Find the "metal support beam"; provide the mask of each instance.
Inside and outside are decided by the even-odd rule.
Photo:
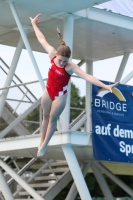
[[[43,169],[47,169],[48,168],[47,163],[45,163],[34,173],[33,174],[33,175],[28,178],[26,182],[29,184],[32,183],[35,178],[41,173]],[[13,195],[15,198],[16,199],[19,193],[23,188],[20,186],[19,187],[15,193]],[[52,159],[48,161],[50,162],[55,162],[52,160]]]
[[[43,91],[45,87],[45,84],[44,83],[40,72],[35,59],[31,48],[27,38],[24,30],[18,15],[14,5],[12,1],[13,0],[8,0],[11,10],[17,25],[20,32],[22,38],[24,42],[26,48],[30,57],[31,61],[33,65],[38,78],[41,86],[42,88]]]
[[[22,50],[24,46],[24,44],[22,38],[20,38],[15,52],[10,68],[5,82],[4,87],[10,86],[15,72],[18,61]],[[8,94],[9,89],[5,89],[7,90],[3,90],[0,97],[0,106],[1,104],[0,109],[0,118],[2,115],[3,109],[5,104],[6,98]]]
[[[6,200],[14,200],[13,196],[9,187],[7,184],[7,183],[2,172],[2,170],[0,167],[0,188],[5,199]]]
[[[20,176],[18,175],[4,162],[0,159],[0,166],[7,172],[8,172],[9,175],[13,177],[16,181],[17,183],[18,181],[19,185],[21,185],[31,196],[37,200],[44,200],[44,198],[43,198],[30,186],[28,186],[30,185],[26,183],[28,182],[25,182],[22,178],[18,177]],[[5,200],[9,200],[9,199],[13,200],[15,199],[8,198]]]
[[[113,200],[114,199],[112,194],[106,182],[106,181],[103,176],[100,170],[93,164],[92,163],[91,167],[96,178],[98,183],[99,183],[99,185],[105,197],[105,199],[109,200]]]
[[[70,123],[69,128],[69,129],[74,131],[79,129],[80,127],[84,125],[87,119],[85,111],[83,111],[77,118]]]
[[[37,159],[38,158],[32,158],[28,163],[17,172],[17,173],[20,177],[26,170],[30,168],[31,164],[32,166],[33,164]],[[10,185],[14,182],[14,179],[12,178],[8,180],[7,184]]]
[[[26,86],[26,85],[39,82],[37,79],[36,81],[34,81],[23,83],[22,82],[19,84],[17,84],[13,81],[15,84],[15,85],[10,86],[6,87],[0,88],[0,90],[4,90],[17,87],[20,89],[19,85],[20,86],[24,86],[26,89],[32,96],[36,101],[37,99]],[[16,78],[20,81],[22,80],[18,79],[19,78],[15,75]],[[48,79],[46,78],[42,80],[46,81]],[[28,98],[28,97],[27,96],[27,98]],[[29,100],[30,100],[30,99],[29,98]]]
[[[74,22],[74,18],[72,14],[67,14],[64,18],[64,26],[63,35],[63,39],[66,43],[66,45],[70,47],[70,48],[72,52],[73,42],[73,32]],[[66,106],[63,112],[60,117],[61,127],[62,130],[68,130],[69,126],[70,114],[70,103],[71,87],[70,82],[69,80],[68,92],[67,97],[67,101]]]
[[[18,102],[18,104],[12,113],[13,115],[15,113],[21,104],[21,103],[27,94],[28,92],[27,90],[24,94],[23,92],[23,95],[21,99],[20,98],[20,102]]]
[[[35,130],[32,134],[33,135],[42,131],[40,131],[40,126],[39,128]]]
[[[0,138],[3,138],[7,133],[8,135],[9,130],[10,131],[19,123],[31,112],[40,104],[41,100],[40,98],[39,100],[38,100],[29,108],[15,120],[6,128],[0,133]]]
[[[96,162],[95,161],[95,165],[111,179],[117,184],[125,191],[131,196],[133,196],[133,190],[129,187],[122,181],[117,177],[110,171],[104,166],[100,163]]]
[[[91,110],[92,94],[92,84],[86,81],[86,112],[87,118],[86,127],[86,131],[90,133],[91,132],[92,132],[91,116]],[[93,62],[91,61],[87,61],[86,64],[86,73],[92,75],[93,75]]]
[[[70,47],[71,51],[73,51],[73,36],[74,22],[74,16],[71,14],[67,14],[64,18],[64,22],[63,35],[63,39],[66,43],[66,45]]]
[[[133,71],[132,71],[119,83],[123,84],[126,84],[129,80],[133,78]]]
[[[75,199],[78,192],[76,186],[75,182],[74,182],[70,189],[70,190],[65,200],[74,200]],[[85,162],[87,163],[84,162],[81,167],[82,172],[84,177],[85,177],[91,164],[91,162]]]
[[[13,162],[18,172],[20,169],[15,159],[13,159]]]
[[[5,200],[4,196],[0,193],[0,198],[1,200]]]
[[[83,61],[82,59],[77,65],[80,67],[85,63],[84,59]]]
[[[72,145],[62,145],[63,152],[64,154],[70,169],[72,175],[77,188],[79,193],[82,200],[92,200],[91,196],[90,195],[89,191],[86,184],[82,173],[76,157],[74,152],[71,146]]]
[[[125,51],[123,58],[119,69],[116,77],[115,82],[117,82],[121,80],[122,75],[127,63],[130,53],[128,50],[126,53]]]
[[[30,91],[26,85],[24,85],[24,87],[29,93],[29,95],[30,93],[32,97],[36,100],[37,100],[37,99],[34,94]],[[9,67],[2,59],[1,57],[0,60],[4,65],[8,70],[9,68]],[[14,72],[14,76],[21,84],[22,82]],[[0,67],[5,74],[7,75],[8,74],[3,68],[3,66],[0,66]],[[30,99],[28,100],[32,103],[31,97],[29,98],[30,97],[26,95],[27,99]],[[5,88],[0,88],[0,90],[2,90],[10,88],[11,87],[3,87]],[[20,89],[22,88],[18,86],[19,90],[23,93],[24,93],[23,89]],[[16,81],[12,80],[12,81],[16,86],[17,88],[18,83],[17,85]]]
[[[123,29],[128,29],[132,31],[133,29],[132,22],[132,18],[128,18],[125,16],[119,15],[115,13],[111,12],[106,12],[102,9],[98,9],[93,7],[89,7],[89,9],[85,9],[75,12],[74,14],[78,16],[88,18],[90,20],[96,21],[104,23],[118,27],[125,28]]]

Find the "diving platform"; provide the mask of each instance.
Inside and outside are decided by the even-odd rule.
[[[62,150],[62,145],[71,145],[77,158],[79,163],[86,162],[96,162],[96,161],[93,156],[92,137],[92,135],[86,132],[72,131],[61,132],[57,131],[58,132],[55,132],[49,143],[45,154],[42,158],[43,159],[65,160],[66,159]],[[37,135],[31,135],[21,136],[10,138],[0,139],[0,156],[19,157],[36,158],[38,146],[40,139],[40,134],[35,134]],[[103,165],[109,169],[113,174],[122,175],[131,175],[133,174],[133,170],[132,163],[128,163],[100,161]],[[89,169],[89,173],[93,171]]]
[[[92,153],[92,147],[90,134],[85,132],[72,131],[68,131],[64,132],[58,131],[60,132],[55,132],[48,145],[47,151],[43,157],[44,158],[50,158],[50,157],[57,160],[60,159],[65,159],[61,146],[64,145],[70,145],[74,148],[79,160],[86,160],[91,159],[93,158]],[[22,136],[11,138],[0,139],[0,155],[4,156],[27,157],[36,157],[37,153],[37,149],[40,141],[40,134],[36,134],[34,135],[30,135]],[[81,149],[84,149],[83,155]],[[32,152],[32,155],[29,153]]]

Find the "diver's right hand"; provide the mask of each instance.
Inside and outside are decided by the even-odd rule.
[[[38,14],[35,18],[29,17],[31,21],[32,26],[33,25],[35,25],[40,21],[41,15],[42,14]]]

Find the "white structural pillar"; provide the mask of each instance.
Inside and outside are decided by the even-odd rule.
[[[6,200],[14,200],[13,196],[9,187],[7,184],[7,183],[2,172],[2,170],[0,167],[0,188],[5,199]]]
[[[92,163],[91,167],[96,178],[103,193],[105,197],[105,199],[110,200],[114,200],[113,196],[104,178],[100,170],[93,164]]]
[[[65,200],[74,200],[76,197],[78,191],[77,190],[75,182],[74,182],[71,187],[69,192]],[[84,162],[81,167],[82,172],[84,177],[85,177],[91,164],[91,162]]]
[[[7,172],[8,172],[9,175],[15,179],[13,180],[17,180],[15,181],[19,183],[19,185],[21,185],[34,199],[39,200],[43,200],[45,199],[41,197],[32,187],[21,178],[4,162],[0,159],[0,166]],[[10,200],[10,198],[8,198],[5,200]]]
[[[15,72],[18,61],[22,50],[24,46],[24,44],[22,38],[20,38],[15,52],[10,68],[5,82],[4,87],[10,86]],[[1,92],[0,101],[0,118],[2,115],[3,110],[5,103],[6,99],[9,89],[5,89],[7,90],[3,90],[2,94]]]
[[[74,22],[74,18],[72,14],[67,14],[64,18],[64,22],[63,37],[64,42],[65,40],[66,45],[70,47],[72,53],[73,43],[73,34]],[[63,130],[68,130],[70,117],[70,103],[71,87],[70,83],[69,81],[68,92],[67,97],[67,101],[66,106],[63,112],[60,117],[61,126]]]
[[[127,63],[130,53],[130,51],[126,51],[128,52],[125,52],[123,58],[119,69],[116,77],[115,82],[117,82],[121,80],[122,75]]]
[[[101,163],[95,162],[95,165],[111,179],[117,184],[125,191],[131,196],[133,196],[133,190],[116,176],[111,172],[103,165]]]
[[[13,0],[8,0],[12,13],[14,17],[19,30],[22,38],[24,42],[26,48],[29,54],[31,61],[33,65],[38,78],[42,88],[43,91],[45,87],[45,85],[40,72],[35,59],[31,48],[26,35],[22,25],[21,23],[18,15],[14,5],[12,1]]]
[[[75,155],[73,150],[70,143],[70,145],[62,145],[62,148],[67,161],[77,188],[82,200],[91,200],[91,196],[90,195],[87,187],[82,173]],[[73,32],[74,22],[74,18],[72,14],[69,14],[65,16],[64,21],[64,25],[63,38],[66,43],[71,49],[72,51],[73,41]],[[61,116],[61,121],[62,129],[64,130],[68,130],[69,126],[70,106],[70,87],[69,90],[68,94],[66,107]]]
[[[86,127],[86,131],[90,133],[92,132],[92,128],[91,115],[91,109],[92,93],[92,84],[86,81],[86,112],[87,118]],[[86,73],[92,75],[93,75],[93,62],[91,61],[87,61],[86,64]]]
[[[73,150],[71,145],[62,145],[62,148],[66,159],[72,175],[78,191],[80,196],[82,200],[92,200],[92,198],[91,197],[85,181],[79,165],[76,157]]]

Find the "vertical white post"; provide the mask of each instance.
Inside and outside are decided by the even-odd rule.
[[[99,170],[93,163],[91,167],[97,180],[102,191],[105,197],[105,199],[109,200],[113,200],[114,199],[112,194],[103,176],[100,170]]]
[[[91,109],[92,93],[92,87],[91,83],[87,82],[86,83],[86,112],[87,118],[86,127],[86,131],[90,133],[91,131],[92,133],[92,128],[91,113]],[[87,61],[86,64],[86,73],[92,75],[93,75],[93,62],[91,61]]]
[[[75,182],[74,182],[70,189],[70,190],[65,200],[74,200],[76,197],[78,191],[77,190]],[[85,177],[91,164],[91,162],[85,162],[87,163],[83,163],[81,167],[82,172],[84,177]]]
[[[0,188],[5,199],[6,200],[14,200],[13,196],[9,187],[7,184],[7,183],[2,172],[2,170],[0,167]]]
[[[82,200],[91,200],[91,198],[87,187],[82,173],[75,155],[73,150],[71,146],[72,145],[62,145],[62,148],[67,161],[72,174],[76,185]],[[66,14],[64,21],[64,25],[63,38],[66,43],[71,49],[72,51],[73,39],[73,34],[74,18],[72,14],[68,14],[67,16]],[[67,99],[67,103],[65,109],[62,114],[61,117],[61,121],[62,129],[64,130],[66,129],[67,131],[69,126],[70,104],[70,88],[69,90]]]
[[[71,51],[73,50],[73,36],[74,22],[74,16],[71,14],[67,14],[64,18],[64,24],[63,35],[63,39],[66,43],[66,45],[70,47]]]
[[[64,23],[63,38],[64,42],[65,40],[66,45],[70,47],[72,53],[73,41],[73,32],[74,22],[74,18],[72,14],[67,14],[64,19]],[[68,130],[70,117],[70,103],[71,87],[70,83],[69,81],[68,92],[67,97],[67,101],[66,106],[63,112],[60,117],[61,126],[63,130]]]
[[[72,145],[62,145],[62,148],[66,159],[70,169],[72,175],[77,188],[80,196],[82,200],[92,200],[92,198],[91,197],[85,181],[82,173],[77,160],[73,150],[71,146]]]
[[[15,52],[10,68],[5,82],[4,87],[10,86],[13,78],[13,76],[15,72],[18,61],[22,50],[24,45],[22,38],[20,38]],[[2,94],[1,92],[0,101],[0,118],[2,115],[3,110],[5,103],[6,99],[9,89],[5,89],[7,90],[3,90]]]
[[[130,53],[128,50],[126,53],[125,51],[123,58],[119,69],[116,77],[115,82],[120,81],[124,70],[126,66],[126,64],[128,60]]]
[[[45,199],[41,197],[30,185],[21,178],[4,162],[0,159],[0,165],[4,170],[8,172],[9,175],[14,178],[15,181],[16,179],[16,183],[17,182],[31,195],[34,199],[39,200],[43,200]],[[11,200],[9,199],[13,200],[11,198],[7,198],[6,200]]]
[[[27,38],[25,32],[21,23],[18,15],[14,5],[12,1],[13,0],[8,0],[10,7],[16,22],[22,38],[24,42],[26,48],[28,52],[32,63],[34,67],[35,71],[37,75],[42,88],[44,91],[45,85],[44,83],[38,67],[35,59],[31,48]]]

